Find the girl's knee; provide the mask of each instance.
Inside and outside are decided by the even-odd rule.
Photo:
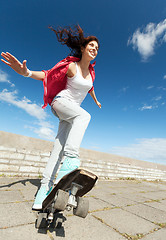
[[[91,120],[91,116],[88,112],[88,116],[89,122]]]
[[[88,122],[90,122],[91,118],[91,115],[87,112],[85,112],[84,117],[84,119]]]

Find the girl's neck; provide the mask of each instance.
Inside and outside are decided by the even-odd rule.
[[[82,58],[79,62],[78,62],[81,69],[85,70],[89,69],[90,61],[88,61]]]

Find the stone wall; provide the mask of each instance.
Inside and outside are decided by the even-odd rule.
[[[13,176],[20,176],[37,177],[41,176],[47,162],[48,161],[53,144],[53,142],[23,136],[5,132],[0,131],[0,175]],[[85,149],[80,149],[81,167],[89,170],[97,174],[100,178],[107,179],[119,179],[128,178],[152,180],[161,180],[166,181],[166,166],[148,162],[122,157],[116,155],[99,152]]]

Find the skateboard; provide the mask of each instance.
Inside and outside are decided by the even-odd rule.
[[[96,175],[86,170],[82,169],[76,169],[63,177],[58,183],[58,184],[54,186],[52,190],[42,203],[42,209],[39,213],[38,211],[38,216],[36,222],[36,228],[45,228],[54,222],[56,226],[56,227],[62,223],[62,218],[58,218],[59,211],[60,212],[66,210],[68,211],[73,210],[73,214],[80,217],[84,218],[87,216],[89,208],[89,203],[88,199],[82,197],[93,188],[98,178]]]

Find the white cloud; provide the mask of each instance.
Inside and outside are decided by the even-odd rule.
[[[48,122],[44,121],[41,121],[38,123],[40,127],[34,130],[34,132],[38,134],[40,137],[50,140],[54,140],[55,138],[55,134],[53,130],[51,129],[53,128],[51,124],[47,121]],[[47,117],[48,119],[48,116]]]
[[[140,160],[151,161],[157,163],[159,163],[166,164],[166,138],[153,138],[151,139],[137,139],[135,143],[128,146],[120,147],[113,147],[110,152],[118,155],[132,158]]]
[[[156,101],[160,101],[162,98],[162,96],[156,96],[158,97],[154,97],[153,100]]]
[[[148,85],[147,90],[153,89],[155,87],[153,86],[149,86]]]
[[[145,61],[151,56],[155,53],[155,48],[160,44],[164,42],[166,42],[166,18],[165,20],[157,24],[153,23],[150,23],[141,31],[139,27],[134,33],[132,37],[130,37],[128,41],[128,45],[133,45],[133,48],[138,50],[138,51],[142,57],[143,61]]]
[[[11,82],[9,79],[9,78],[8,74],[3,71],[0,69],[0,83],[4,83],[2,82],[10,84],[12,87],[16,86],[12,83]]]
[[[165,99],[161,96],[163,95],[159,95],[154,97],[150,100],[149,99],[149,103],[144,103],[144,104],[143,106],[138,108],[138,110],[142,111],[147,110],[153,110],[158,108],[164,105],[165,105]],[[159,90],[164,90],[164,88],[160,87]]]
[[[17,90],[11,92],[6,89],[5,89],[1,92],[0,93],[0,100],[11,104],[16,106],[17,107],[22,109],[28,113],[30,115],[34,117],[35,117],[40,120],[44,120],[46,118],[46,114],[42,108],[36,104],[35,103],[31,103],[31,101],[25,97],[21,100],[18,99],[17,92],[18,94]]]
[[[38,129],[35,129],[34,133],[35,132],[42,138],[44,138],[50,140],[54,140],[55,138],[54,130],[53,132],[50,128],[44,127],[42,127]]]
[[[32,126],[26,126],[28,125],[24,126],[25,128],[29,129],[35,133],[40,137],[48,140],[54,140],[55,138],[55,134],[53,130],[49,127],[39,126],[41,127],[37,126],[39,127],[34,126],[30,125]]]
[[[163,78],[166,79],[166,75],[165,74]]]
[[[140,111],[149,110],[153,109],[153,106],[151,105],[145,105],[139,108]]]
[[[40,137],[48,139],[53,140],[54,136],[54,131],[51,129],[53,128],[49,122],[46,120],[49,119],[49,118],[46,112],[40,106],[35,103],[32,103],[28,98],[24,97],[24,98],[20,100],[17,95],[18,94],[17,90],[13,91],[9,91],[6,89],[5,89],[1,92],[0,93],[0,101],[2,101],[13,105],[23,110],[31,116],[36,118],[38,120],[37,123],[38,126],[37,127],[33,126],[26,126],[26,128],[28,128],[32,130],[40,136]]]
[[[9,82],[8,77],[8,75],[6,73],[1,70],[0,71],[0,82]]]

